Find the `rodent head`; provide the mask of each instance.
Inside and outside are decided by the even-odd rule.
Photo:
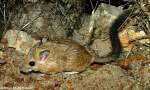
[[[26,57],[26,59],[22,70],[21,71],[25,73],[28,73],[33,71],[37,71],[43,73],[50,74],[58,72],[61,72],[62,71],[62,67],[61,69],[60,66],[55,62],[51,60],[50,61],[49,55],[50,57],[50,50],[47,50],[49,49],[43,46],[41,46],[39,47],[33,48],[28,54]]]
[[[39,67],[42,65],[44,65],[44,67],[47,62],[48,57],[50,52],[48,52],[50,51],[43,48],[40,48],[36,47],[38,48],[33,48],[28,54],[26,57],[25,64],[24,62],[23,70],[22,71],[27,73],[33,71],[40,71],[40,73],[42,68]]]

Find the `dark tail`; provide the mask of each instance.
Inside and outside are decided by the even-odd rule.
[[[112,55],[116,58],[118,58],[119,57],[122,50],[120,41],[118,35],[119,30],[118,32],[118,30],[120,26],[121,26],[131,13],[132,11],[132,9],[124,11],[124,12],[115,20],[110,29],[109,36],[110,34],[110,39],[112,47]]]

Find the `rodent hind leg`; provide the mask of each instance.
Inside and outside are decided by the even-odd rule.
[[[83,63],[82,61],[78,60],[77,61],[73,61],[67,62],[66,66],[65,67],[65,71],[69,72],[67,71],[71,72],[69,71],[77,72],[81,72],[85,70],[87,66],[87,63]]]

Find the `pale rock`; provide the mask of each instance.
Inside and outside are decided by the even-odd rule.
[[[90,16],[86,16],[86,15],[82,18],[84,18],[82,25],[82,26],[78,31],[74,31],[73,36],[73,40],[74,40],[81,44],[81,45],[85,45],[89,43],[90,43],[91,40],[89,39],[93,38],[91,39],[95,38],[99,38],[104,39],[109,38],[109,31],[112,25],[112,24],[123,11],[121,8],[110,5],[109,5],[102,3],[101,3],[95,11],[94,10]]]
[[[100,39],[95,39],[97,40],[94,40],[93,44],[91,46],[92,50],[94,50],[97,56],[102,57],[106,56],[111,53],[112,50],[111,43],[109,40],[104,41]]]
[[[4,36],[4,39],[5,37],[8,41],[8,47],[12,47],[21,52],[27,54],[30,49],[31,48],[40,41],[38,40],[36,40],[29,35],[25,32],[16,30],[8,30]]]

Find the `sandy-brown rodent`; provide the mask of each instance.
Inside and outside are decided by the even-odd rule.
[[[75,71],[80,72],[86,69],[86,67],[90,65],[93,61],[93,56],[88,53],[85,48],[73,41],[67,40],[63,41],[47,42],[46,42],[40,45],[33,47],[30,51],[26,57],[26,59],[24,65],[22,69],[23,72],[38,71],[42,73],[45,73],[49,74],[66,71]]]

